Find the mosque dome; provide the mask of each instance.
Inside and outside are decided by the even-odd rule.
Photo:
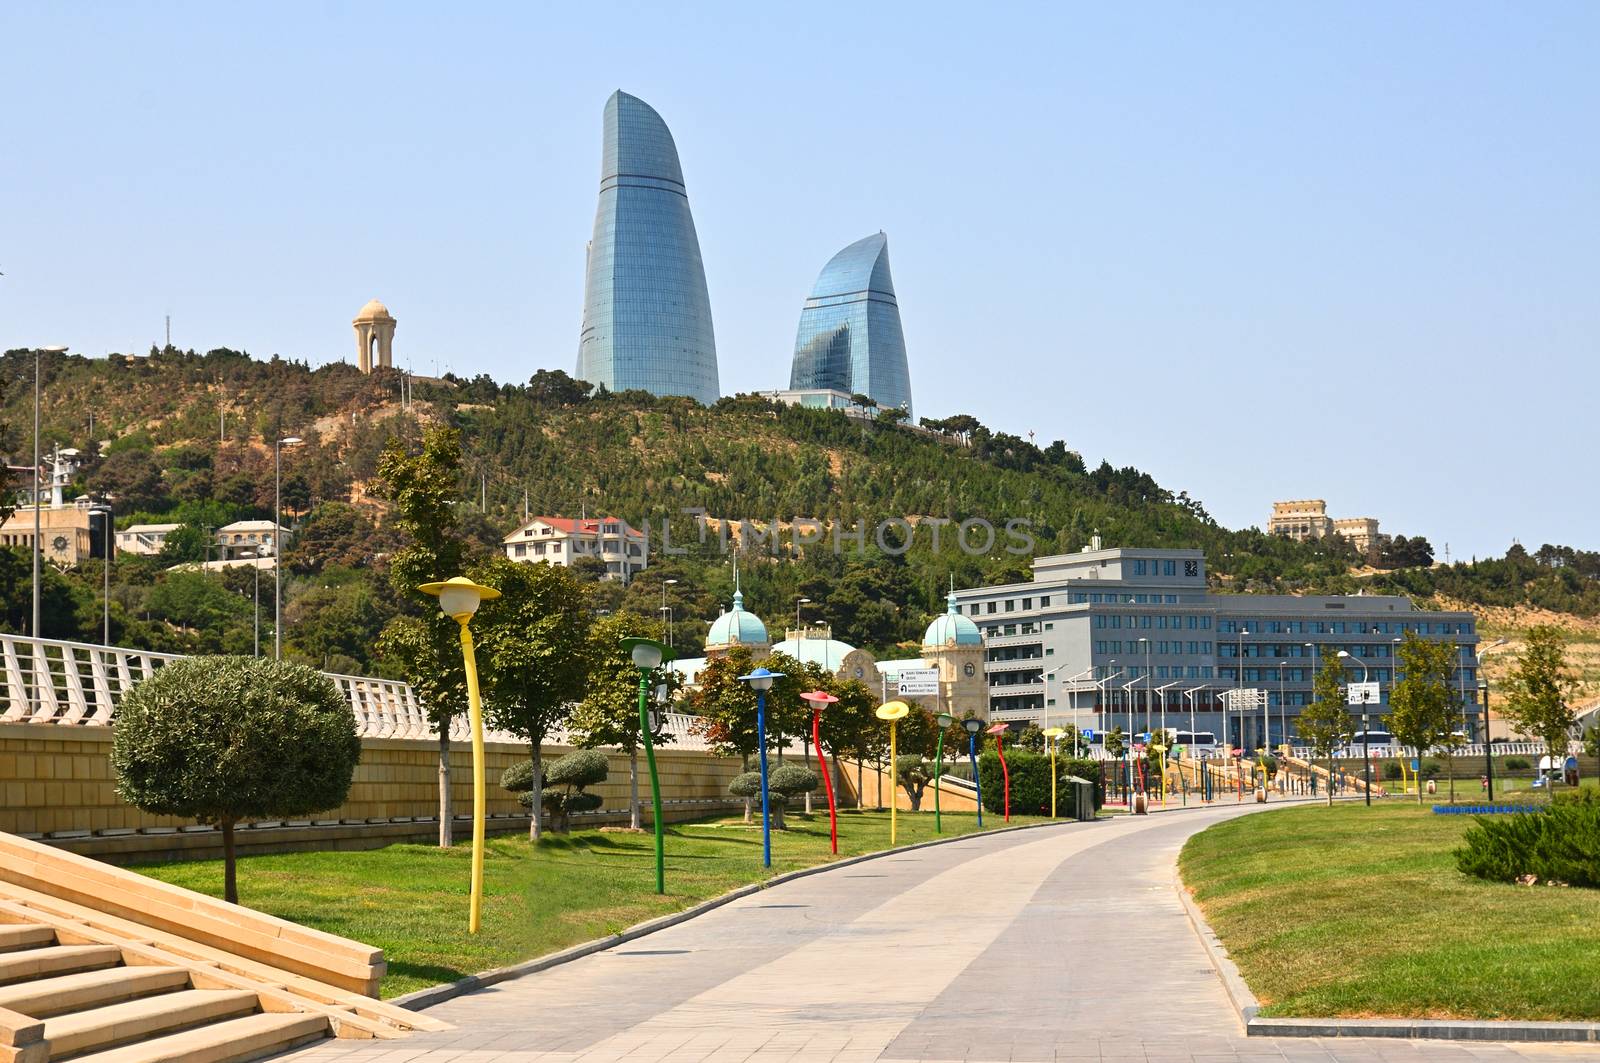
[[[947,612],[934,620],[926,630],[923,641],[924,648],[943,648],[949,646],[981,646],[983,641],[980,630],[970,618],[961,614],[956,596],[952,590],[947,599]]]
[[[712,624],[706,640],[706,646],[755,645],[766,645],[768,641],[767,629],[759,617],[743,608],[742,592],[735,590],[732,610],[721,614]]]

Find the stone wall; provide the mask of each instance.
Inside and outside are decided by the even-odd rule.
[[[110,756],[112,733],[108,727],[0,723],[0,832],[38,838],[79,852],[125,859],[214,855],[221,847],[215,831],[198,831],[192,821],[143,813],[118,798]],[[241,833],[240,845],[257,852],[310,847],[364,847],[437,836],[438,749],[435,741],[365,739],[347,804],[305,820],[255,827]],[[665,818],[672,820],[743,807],[727,795],[727,785],[739,771],[738,759],[714,757],[702,751],[675,750],[669,745],[657,751]],[[529,754],[526,746],[492,743],[485,746],[491,830],[527,829],[527,813],[513,795],[497,786],[501,771]],[[627,820],[628,758],[612,752],[610,778],[596,790],[605,798],[602,812],[581,819],[586,825]],[[458,820],[472,808],[470,744],[457,741],[451,751],[452,794]],[[649,777],[642,754],[639,759],[640,789],[648,822]],[[569,749],[545,747],[546,764]],[[466,821],[456,822],[457,840],[471,833]]]

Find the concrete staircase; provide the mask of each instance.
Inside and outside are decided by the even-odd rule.
[[[0,1063],[228,1063],[259,1058],[326,1037],[368,1039],[401,1037],[413,1029],[449,1029],[448,1024],[377,1001],[356,987],[375,989],[383,964],[376,950],[13,837],[0,834]],[[188,925],[174,925],[162,917],[164,906],[187,905]],[[211,920],[227,920],[233,932],[206,933]],[[68,896],[93,881],[101,897]]]

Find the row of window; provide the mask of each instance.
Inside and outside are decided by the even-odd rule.
[[[1472,623],[1463,621],[1398,621],[1390,622],[1344,621],[1256,620],[1219,618],[1217,622],[1218,633],[1267,634],[1378,634],[1399,635],[1407,631],[1422,635],[1472,635]]]
[[[1093,627],[1097,629],[1112,629],[1133,628],[1151,630],[1210,630],[1212,617],[1205,615],[1152,615],[1094,614]]]
[[[1133,559],[1131,563],[1133,576],[1159,575],[1166,576],[1177,576],[1177,561],[1173,559]],[[1186,564],[1186,576],[1197,576],[1198,564],[1197,560],[1188,560]]]
[[[1152,672],[1156,678],[1179,679],[1211,679],[1215,677],[1213,667],[1208,665],[1169,666],[1165,665],[1157,666],[1148,672],[1142,666],[1120,665],[1112,665],[1094,666],[1095,679],[1107,679],[1115,675],[1119,680],[1126,681],[1145,677]]]
[[[1180,603],[1178,594],[1118,592],[1102,592],[1076,591],[1069,594],[1069,604],[1149,604],[1156,605],[1167,604],[1172,605]]]
[[[1160,640],[1153,642],[1149,640],[1135,640],[1126,642],[1127,653],[1140,654],[1144,653],[1144,646],[1149,645],[1152,652],[1158,655],[1186,654],[1193,655],[1211,655],[1214,649],[1213,643],[1209,641],[1174,641]],[[1097,654],[1119,654],[1124,652],[1124,642],[1120,640],[1095,640],[1093,651]]]
[[[966,610],[969,615],[976,616],[982,614],[993,615],[999,612],[1011,613],[1018,611],[1018,599],[1007,599],[1002,602],[996,601],[973,603]],[[1045,595],[1037,597],[1025,597],[1020,600],[1020,611],[1032,611],[1036,607],[1047,608],[1050,604],[1050,597]]]

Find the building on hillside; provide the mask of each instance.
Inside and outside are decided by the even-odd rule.
[[[756,392],[761,397],[787,405],[818,409],[831,409],[859,413],[865,416],[865,411],[854,402],[849,392],[826,388],[804,389],[771,390]]]
[[[1212,594],[1207,590],[1204,554],[1199,550],[1087,548],[1081,553],[1036,557],[1030,582],[957,591],[959,610],[984,630],[988,701],[992,717],[1009,721],[1143,731],[1165,711],[1167,727],[1187,726],[1192,708],[1195,726],[1251,748],[1294,738],[1298,714],[1310,701],[1314,670],[1330,655],[1347,652],[1347,678],[1379,683],[1379,700],[1370,711],[1375,728],[1382,721],[1393,683],[1396,645],[1407,631],[1455,646],[1456,668],[1452,680],[1463,696],[1468,735],[1482,734],[1476,687],[1478,638],[1471,613],[1422,611],[1402,596],[1316,596]],[[1241,687],[1264,691],[1269,702],[1266,717],[1223,712],[1221,694]]]
[[[287,543],[291,535],[291,530],[271,520],[245,520],[231,523],[216,530],[215,541],[218,548],[218,560],[254,559],[263,556],[277,556],[279,542]]]
[[[42,505],[38,512],[42,559],[61,568],[73,568],[86,559],[104,557],[107,550],[102,538],[114,539],[114,535],[106,535],[112,523],[109,508],[82,498],[60,506]],[[9,518],[0,525],[0,545],[14,547],[31,553],[33,548],[35,511],[32,505],[17,507]]]
[[[605,104],[599,204],[587,253],[585,292],[576,377],[613,392],[637,389],[660,395],[687,395],[708,406],[718,401],[720,391],[713,325],[702,260],[678,154],[670,131],[656,110],[637,98],[617,90]]]
[[[801,392],[822,390],[867,395],[881,408],[903,408],[910,419],[912,399],[905,341],[889,263],[886,234],[879,232],[850,244],[833,256],[821,271],[801,312],[792,362],[790,389]]]
[[[115,537],[117,552],[147,556],[159,554],[168,535],[183,525],[179,523],[160,523],[158,524],[136,524],[117,531]]]
[[[705,656],[709,658],[718,656],[740,647],[750,649],[758,659],[767,656],[770,651],[770,641],[765,624],[754,614],[744,609],[742,591],[738,589],[736,576],[736,586],[731,610],[721,613],[711,625],[705,643]]]
[[[1332,519],[1328,517],[1326,501],[1319,499],[1274,502],[1268,524],[1268,532],[1298,541],[1314,540],[1337,534],[1352,543],[1359,553],[1367,554],[1377,547],[1379,535],[1379,521],[1369,517]]]
[[[362,373],[370,373],[375,366],[386,368],[392,367],[392,344],[397,321],[380,301],[373,299],[363,306],[352,322],[358,348],[357,366]]]
[[[591,557],[605,563],[606,577],[627,581],[647,567],[646,535],[619,518],[613,517],[575,519],[550,516],[538,516],[529,519],[502,539],[505,555],[512,560],[533,563],[544,561],[568,568],[580,558]]]

